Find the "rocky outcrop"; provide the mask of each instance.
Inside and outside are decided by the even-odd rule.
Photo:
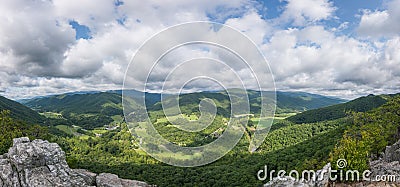
[[[398,182],[400,181],[400,140],[391,146],[387,146],[384,153],[383,157],[378,160],[372,161],[370,162],[371,178],[372,179],[376,179],[376,176],[393,176],[397,177],[394,180]]]
[[[42,140],[33,140],[32,142],[26,137],[13,139],[13,145],[6,154],[0,156],[0,187],[34,187],[57,186],[68,186],[73,187],[90,186],[113,187],[150,186],[144,182],[121,179],[116,175],[103,173],[99,175],[82,169],[70,169],[65,160],[65,154],[61,149],[58,144]]]
[[[322,170],[318,170],[316,175],[321,176],[322,171],[327,174],[323,178],[323,180],[309,181],[298,181],[291,177],[274,178],[264,186],[294,186],[303,187],[316,186],[320,187],[325,186],[350,187],[356,186],[361,187],[365,186],[372,187],[396,186],[400,186],[400,140],[391,146],[387,146],[384,153],[383,157],[377,160],[370,162],[370,175],[368,176],[369,180],[364,181],[352,182],[341,182],[329,181],[329,177],[327,172],[331,165],[326,165]]]
[[[400,140],[391,146],[386,146],[385,153],[383,157],[384,161],[389,163],[390,162],[396,161],[400,161]]]
[[[308,180],[310,181],[296,179],[290,176],[280,177],[276,177],[274,178],[266,184],[265,183],[264,187],[284,187],[288,186],[295,187],[328,187],[329,185],[329,171],[331,167],[330,163],[327,163],[322,169],[315,172],[315,176],[314,180]]]
[[[283,176],[285,177],[277,177],[273,179],[263,186],[266,187],[285,187],[289,186],[294,187],[311,187],[311,185],[303,181],[299,181],[296,179],[292,177],[288,176]]]
[[[134,180],[120,179],[117,175],[113,174],[105,173],[100,173],[96,178],[96,182],[98,187],[120,187],[133,186],[142,187],[149,186],[147,183],[139,181]]]

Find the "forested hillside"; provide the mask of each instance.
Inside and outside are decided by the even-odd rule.
[[[15,119],[21,120],[31,124],[41,124],[45,123],[46,118],[40,115],[36,112],[29,108],[19,103],[1,96],[0,97],[0,111],[5,110],[9,110],[10,112],[10,116]]]
[[[245,128],[245,134],[233,150],[216,162],[201,167],[185,168],[171,166],[161,163],[145,153],[139,146],[140,140],[131,134],[130,130],[122,118],[121,97],[120,93],[86,93],[88,94],[51,96],[46,99],[42,98],[28,102],[50,120],[58,120],[67,124],[47,127],[28,126],[23,123],[13,126],[14,121],[6,112],[2,114],[2,139],[0,147],[3,152],[11,145],[12,137],[27,135],[33,138],[40,137],[59,144],[66,153],[68,164],[74,168],[85,168],[97,173],[108,172],[117,174],[121,177],[145,181],[150,184],[161,186],[259,186],[267,182],[258,180],[256,176],[257,171],[268,165],[268,170],[291,170],[316,169],[320,168],[328,162],[334,162],[339,158],[346,158],[352,168],[366,168],[368,159],[377,157],[385,146],[398,139],[400,100],[399,96],[394,95],[370,96],[362,97],[346,103],[334,105],[319,109],[306,111],[291,117],[285,118],[293,114],[284,113],[278,114],[265,141],[253,154],[248,151],[249,142],[260,119],[256,116],[250,118],[250,122]],[[224,113],[218,113],[213,123],[204,130],[191,133],[182,131],[176,127],[162,115],[159,104],[156,103],[149,111],[154,126],[163,137],[172,142],[184,146],[200,146],[215,141],[224,130],[228,119]],[[185,94],[179,99],[182,109],[188,120],[198,119],[196,108],[202,98],[213,98],[220,109],[227,112],[229,99],[226,94],[215,92],[206,92],[202,93]],[[310,95],[303,93],[281,93],[281,106],[293,107],[289,111],[298,111],[294,108],[318,107],[312,102],[323,102],[315,95]],[[105,115],[109,121],[97,122],[91,117]],[[259,99],[258,93],[250,91],[249,96],[250,101]],[[300,116],[306,116],[305,121],[292,121]],[[295,102],[299,102],[305,106],[301,107]],[[281,112],[287,110],[281,107]],[[353,150],[349,147],[359,147]],[[331,104],[326,102],[321,105]],[[94,126],[87,124],[99,124]]]
[[[50,135],[48,133],[48,129],[45,127],[39,125],[35,125],[29,124],[21,120],[15,120],[19,118],[14,118],[10,117],[13,116],[9,110],[0,110],[0,155],[1,155],[7,152],[10,146],[11,147],[12,146],[12,142],[13,138],[19,138],[17,137],[27,136],[33,139],[38,138],[46,139],[50,139]]]
[[[122,100],[122,91],[118,90],[104,92],[82,92],[48,96],[22,100],[25,105],[49,117],[50,124],[55,125],[74,125],[79,126],[85,129],[92,129],[105,126],[114,121],[115,116],[123,117]],[[344,101],[340,99],[327,97],[319,95],[311,94],[300,92],[277,92],[277,106],[276,113],[298,112],[339,103]],[[199,115],[199,109],[198,105],[202,99],[207,98],[214,100],[218,109],[217,114],[226,117],[230,115],[230,99],[226,92],[200,92],[180,95],[179,100],[180,107],[182,112],[189,115],[194,114]],[[140,96],[146,95],[146,102],[147,108],[150,113],[163,110],[160,101],[162,95],[155,93],[144,93],[133,90],[128,90],[123,93],[128,96],[131,106],[137,106],[136,102]],[[250,106],[250,112],[256,114],[260,113],[261,92],[248,90]],[[269,91],[263,94],[271,94]],[[267,99],[267,102],[272,101]]]
[[[68,114],[98,113],[112,115],[118,114],[122,114],[121,109],[122,108],[121,101],[121,95],[103,92],[98,93],[76,94],[64,94],[45,97],[38,98],[30,100],[25,102],[25,105],[40,112],[52,111],[61,113],[65,115]]]
[[[356,169],[360,171],[368,169],[370,158],[375,159],[379,158],[387,146],[397,142],[400,138],[400,96],[398,95],[393,97],[389,97],[387,103],[378,108],[376,108],[368,112],[353,112],[351,118],[352,122],[350,126],[348,126],[339,143],[331,154],[330,160],[336,160],[339,158],[349,160],[347,169]]]
[[[282,92],[278,91],[277,94],[277,106],[279,110],[290,112],[293,110],[301,112],[308,110],[310,110],[337,104],[346,102],[347,101],[342,99],[336,98],[323,96],[315,94],[313,94],[302,92]]]
[[[225,156],[216,162],[205,166],[192,168],[182,168],[170,166],[160,163],[147,155],[139,149],[137,145],[129,143],[135,140],[123,125],[121,131],[109,132],[102,137],[83,140],[78,138],[66,139],[62,138],[56,141],[61,142],[68,153],[69,163],[73,166],[86,168],[98,172],[109,172],[116,173],[124,177],[140,179],[161,186],[191,186],[195,185],[210,186],[214,185],[223,186],[231,185],[250,186],[258,186],[266,182],[257,180],[255,173],[267,164],[269,170],[277,169],[292,170],[315,169],[320,168],[328,162],[334,163],[339,158],[345,158],[355,167],[363,167],[372,154],[380,153],[381,149],[399,137],[394,134],[400,123],[398,112],[400,108],[398,97],[370,112],[356,113],[347,117],[336,120],[314,123],[294,124],[281,119],[274,124],[279,128],[273,128],[260,148],[252,154],[247,151],[248,139],[244,136],[237,146]],[[196,140],[195,136],[181,136],[182,139]],[[363,134],[362,140],[357,138],[359,133]],[[169,131],[161,131],[160,133],[168,135]],[[369,154],[358,154],[364,152],[365,148]],[[360,143],[368,147],[359,147]],[[372,141],[374,137],[378,141]],[[154,175],[160,176],[155,179]]]
[[[86,129],[92,129],[106,125],[114,121],[113,116],[123,116],[122,107],[122,99],[121,95],[115,93],[101,92],[94,92],[92,93],[68,94],[57,95],[32,99],[24,101],[25,105],[39,112],[55,116],[56,117],[50,117],[51,125],[76,125]],[[135,105],[134,101],[129,101],[134,105]]]
[[[378,107],[386,103],[388,101],[382,96],[367,95],[367,96],[358,98],[354,100],[345,103],[316,109],[303,112],[293,116],[289,117],[288,120],[297,123],[310,123],[327,120],[332,120],[342,118],[352,111],[357,112],[364,112]]]

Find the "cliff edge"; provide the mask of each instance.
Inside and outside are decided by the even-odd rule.
[[[147,183],[133,180],[121,179],[115,174],[102,173],[98,175],[82,169],[70,169],[66,162],[65,155],[58,144],[38,139],[31,141],[26,137],[13,139],[13,145],[6,154],[0,156],[0,187],[31,187],[64,186],[77,187],[86,186],[109,187],[129,187],[136,186],[141,187],[150,186]]]

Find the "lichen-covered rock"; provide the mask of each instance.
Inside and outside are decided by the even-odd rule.
[[[332,164],[328,163],[322,169],[317,171],[316,174],[316,180],[314,184],[314,186],[319,187],[328,187],[329,185],[329,173],[331,169],[331,165]]]
[[[385,150],[384,160],[385,162],[400,161],[400,140],[394,144],[390,146],[387,146]]]
[[[90,172],[84,169],[73,169],[73,171],[77,173],[80,177],[82,177],[87,184],[95,185],[96,184],[96,180],[97,174]]]
[[[329,164],[328,162],[321,170],[317,170],[315,173],[315,180],[306,181],[302,179],[296,179],[290,176],[278,177],[273,178],[273,179],[263,186],[268,187],[284,187],[288,186],[295,187],[328,187],[329,185],[329,172],[331,168],[330,162]]]
[[[6,154],[0,156],[0,187],[48,187],[46,186],[62,187],[66,186],[71,187],[97,186],[119,186],[123,187],[132,186],[150,186],[145,183],[137,181],[120,179],[116,175],[110,174],[102,174],[98,176],[97,175],[86,170],[78,169],[70,169],[65,159],[65,154],[57,144],[41,140],[33,140],[31,143],[28,137],[21,138],[13,139],[13,145]]]
[[[284,176],[286,177],[277,177],[273,179],[263,186],[266,187],[289,187],[287,186],[294,187],[310,187],[312,186],[308,184],[298,180],[294,178],[289,176]]]
[[[397,184],[399,183],[400,179],[400,140],[394,144],[390,146],[387,146],[384,153],[383,158],[373,161],[370,162],[370,168],[371,174],[370,178],[373,182],[376,178],[376,176],[393,176],[397,177],[391,182],[397,182]]]
[[[13,139],[13,145],[9,150],[7,154],[3,155],[0,161],[0,177],[2,182],[1,186],[31,187],[38,186],[90,186],[91,184],[87,183],[82,177],[68,167],[65,158],[65,154],[57,144],[41,140],[33,140],[32,142],[26,137]]]
[[[120,179],[117,175],[113,174],[106,173],[102,173],[97,176],[96,181],[98,187],[144,187],[149,186],[147,183],[139,181],[134,180]]]
[[[123,187],[121,181],[117,175],[113,174],[101,173],[96,178],[96,182],[98,187]]]

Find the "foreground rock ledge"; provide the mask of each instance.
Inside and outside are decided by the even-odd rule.
[[[98,175],[82,169],[70,169],[65,159],[65,154],[61,149],[58,144],[38,139],[31,142],[27,137],[13,139],[13,145],[6,154],[0,156],[0,187],[35,187],[60,186],[78,187],[87,186],[110,187],[126,187],[139,186],[137,187],[151,186],[144,182],[132,180],[120,179],[117,175],[105,173],[102,173]]]
[[[376,160],[370,162],[370,169],[371,173],[370,177],[371,181],[354,182],[344,183],[336,183],[333,181],[329,181],[329,176],[324,174],[322,181],[298,181],[294,178],[289,176],[283,177],[282,178],[278,177],[274,178],[263,186],[268,187],[284,187],[288,186],[301,187],[326,187],[330,186],[339,187],[400,187],[400,139],[395,144],[386,147],[385,152],[382,157]],[[378,175],[381,176],[387,176],[391,175],[396,177],[394,181],[374,181]],[[331,166],[329,162],[328,164],[324,166],[322,170],[318,170],[316,173],[317,177],[319,177],[321,173],[326,173]]]

